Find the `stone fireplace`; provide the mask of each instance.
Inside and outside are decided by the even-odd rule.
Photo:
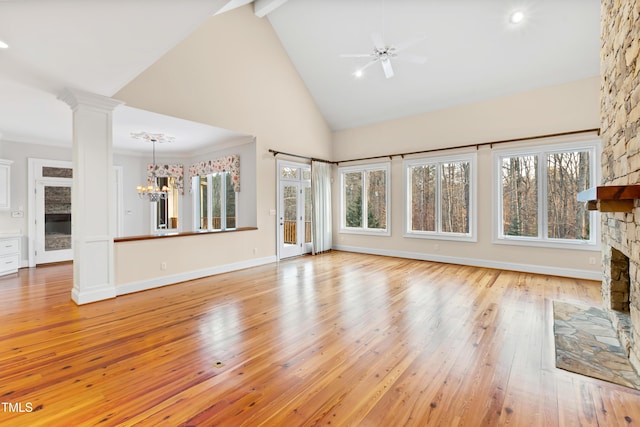
[[[601,23],[601,131],[603,145],[602,162],[602,186],[640,184],[640,136],[638,132],[640,125],[640,2],[625,0],[602,0]],[[603,250],[603,277],[602,294],[604,306],[609,310],[621,336],[621,340],[629,352],[629,358],[636,371],[640,372],[640,203],[636,199],[630,209],[614,212],[602,212]]]

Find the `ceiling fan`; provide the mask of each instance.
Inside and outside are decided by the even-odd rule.
[[[426,63],[426,57],[405,53],[399,54],[410,47],[424,40],[427,36],[417,36],[395,45],[389,45],[385,44],[380,33],[372,33],[371,37],[375,47],[371,53],[355,54],[341,54],[340,57],[347,58],[372,58],[369,62],[354,72],[355,77],[360,77],[365,69],[376,63],[380,63],[383,69],[386,78],[390,78],[394,76],[394,72],[391,63],[391,58],[419,64]]]

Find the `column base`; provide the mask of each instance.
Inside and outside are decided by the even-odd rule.
[[[116,287],[109,285],[104,285],[102,286],[96,287],[89,289],[83,289],[81,290],[74,287],[71,294],[72,299],[77,305],[81,305],[104,300],[114,298],[117,296]]]

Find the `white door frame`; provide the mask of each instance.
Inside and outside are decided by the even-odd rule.
[[[67,178],[45,178],[36,180],[36,191],[35,195],[36,203],[36,207],[35,211],[36,217],[35,225],[36,229],[36,235],[34,251],[35,260],[36,264],[41,264],[73,260],[73,245],[71,242],[71,248],[49,251],[45,250],[45,233],[44,192],[44,187],[67,187],[72,189],[72,180]]]
[[[36,267],[36,246],[37,241],[36,218],[37,205],[36,202],[36,189],[37,181],[60,180],[60,178],[50,178],[42,177],[42,167],[46,166],[48,167],[73,168],[73,163],[69,161],[52,160],[46,159],[28,158],[28,191],[27,204],[28,234],[27,238],[28,258],[28,267]],[[72,182],[72,177],[67,179]]]
[[[310,169],[310,164],[281,160],[277,160],[277,209],[276,226],[277,234],[276,238],[277,244],[277,260],[300,255],[311,252],[311,244],[304,243],[305,237],[304,221],[305,213],[305,207],[304,192],[306,180],[298,179],[283,179],[281,175],[281,168],[287,166],[301,169]],[[296,229],[297,238],[296,249],[292,247],[290,251],[283,253],[284,245],[283,239],[284,233],[284,211],[283,189],[285,185],[293,185],[297,186],[298,201],[297,206],[297,219],[298,225]]]
[[[73,168],[73,162],[67,161],[32,158],[28,158],[28,177],[27,188],[28,192],[27,203],[27,219],[28,223],[27,232],[27,243],[28,267],[36,267],[36,260],[35,256],[37,239],[36,220],[36,189],[37,181],[46,180],[58,180],[61,178],[50,178],[42,177],[42,167],[46,166],[50,167]],[[116,218],[117,224],[116,229],[119,237],[123,235],[123,209],[124,205],[123,198],[123,166],[114,166],[116,185],[116,201],[117,213]],[[73,178],[68,178],[71,182]]]

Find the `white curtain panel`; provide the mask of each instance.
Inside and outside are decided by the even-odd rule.
[[[311,170],[312,176],[312,227],[313,255],[332,249],[332,225],[331,192],[331,164],[318,161],[312,161],[312,166]]]

